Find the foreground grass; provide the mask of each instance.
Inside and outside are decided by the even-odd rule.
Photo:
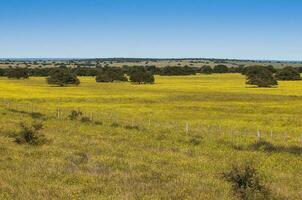
[[[92,78],[81,78],[82,84],[78,87],[59,88],[47,86],[43,78],[33,78],[29,80],[17,81],[0,78],[1,103],[0,110],[0,199],[236,199],[230,184],[222,178],[222,173],[228,170],[234,165],[250,162],[254,163],[265,184],[278,199],[301,199],[302,193],[301,124],[302,82],[281,82],[279,87],[270,89],[246,88],[242,75],[231,75],[220,75],[181,77],[157,77],[157,83],[153,85],[132,85],[128,83],[96,84]],[[30,122],[34,120],[43,120],[45,124],[44,135],[51,141],[43,146],[20,145],[14,142],[14,133],[18,132],[18,124],[22,121]],[[79,109],[95,121],[102,121],[102,125],[67,120],[67,115],[74,109]],[[257,130],[261,130],[263,140],[270,141],[272,146],[257,145]],[[189,123],[189,132],[184,131],[185,123]],[[58,107],[61,113],[58,120],[56,113]],[[274,138],[269,138],[272,130]]]

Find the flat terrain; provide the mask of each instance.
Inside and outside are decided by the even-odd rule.
[[[135,85],[128,83],[96,83],[93,77],[81,78],[81,85],[76,87],[52,87],[47,85],[44,78],[31,78],[27,80],[10,80],[0,77],[0,199],[218,199],[235,199],[230,184],[222,178],[222,173],[229,170],[231,166],[248,162],[254,163],[265,184],[275,196],[281,199],[302,199],[302,81],[280,82],[278,88],[252,88],[246,86],[244,76],[237,74],[181,76],[179,77],[156,77],[156,85]],[[20,121],[31,122],[35,120],[44,121],[45,127],[42,132],[51,141],[41,146],[20,145],[14,142],[14,133],[18,132]],[[72,110],[80,110],[93,121],[90,123],[69,120],[68,116]],[[273,147],[268,151],[266,147],[254,148],[260,131],[262,140],[270,142]]]
[[[235,60],[213,59],[150,59],[152,60],[144,59],[135,60],[131,59],[105,59],[75,60],[46,60],[48,59],[40,60],[10,60],[0,59],[0,68],[17,67],[41,68],[46,67],[57,67],[62,65],[73,68],[79,66],[85,67],[108,66],[114,67],[133,66],[155,66],[159,68],[169,66],[178,66],[182,67],[184,66],[197,67],[201,67],[205,65],[211,66],[212,68],[216,65],[225,65],[229,67],[233,67],[257,65],[265,66],[272,65],[275,69],[282,68],[287,66],[298,67],[302,67],[302,62],[300,61],[264,61],[242,60]]]

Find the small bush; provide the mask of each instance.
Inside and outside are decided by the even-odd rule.
[[[244,165],[246,166],[240,167],[236,167],[234,166],[230,171],[223,174],[224,179],[225,179],[232,184],[233,189],[236,195],[241,199],[245,200],[266,199],[270,199],[269,196],[269,192],[261,182],[261,181],[257,173],[256,169],[248,164]]]
[[[91,121],[91,120],[89,117],[85,117],[85,116],[81,118],[81,122],[86,123],[90,123]]]
[[[18,134],[15,140],[18,144],[23,144],[38,145],[46,144],[47,140],[43,134],[42,135],[41,131],[43,128],[43,124],[40,122],[34,122],[33,124],[29,125],[23,122],[20,124],[21,130]]]
[[[127,125],[123,128],[127,129],[132,130],[139,130],[139,127],[138,126]]]
[[[67,117],[71,120],[76,120],[80,118],[78,117],[80,117],[84,114],[80,111],[78,111],[72,110],[69,116]]]
[[[260,151],[271,152],[276,151],[276,147],[272,144],[268,142],[264,141],[259,141],[257,142],[253,144],[252,144],[250,148],[253,150]]]
[[[87,164],[89,159],[88,155],[86,153],[82,152],[78,152],[76,153],[75,153],[69,158],[72,163],[78,165],[83,164]]]
[[[94,121],[95,125],[103,125],[103,122],[99,121],[95,121],[95,123]]]
[[[111,127],[116,128],[121,126],[117,123],[115,122],[111,124]]]
[[[189,142],[189,144],[196,146],[200,145],[201,143],[201,138],[199,137],[194,137],[190,138],[188,142]]]

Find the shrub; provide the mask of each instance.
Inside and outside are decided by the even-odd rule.
[[[230,171],[223,174],[224,179],[231,183],[234,191],[237,196],[241,199],[245,200],[266,199],[270,199],[269,196],[269,192],[261,182],[261,181],[257,173],[256,169],[248,164],[244,165],[246,166],[241,167],[237,167],[233,166],[233,167]]]
[[[117,123],[115,122],[111,124],[111,127],[116,128],[121,126]]]
[[[7,73],[7,77],[13,79],[28,79],[29,77],[29,75],[27,69],[23,68],[18,68],[18,67],[16,68],[10,68]]]
[[[137,126],[131,125],[127,125],[126,124],[125,129],[134,130],[139,130],[139,127]]]
[[[40,122],[35,122],[31,125],[30,125],[23,123],[20,124],[21,130],[15,140],[18,144],[24,144],[37,145],[41,145],[47,142],[47,140],[43,134],[42,135],[41,131],[43,128],[43,124]]]
[[[134,83],[143,84],[150,84],[154,83],[155,79],[153,74],[147,71],[145,68],[141,67],[136,67],[132,69],[131,68],[130,77],[130,81]]]
[[[255,85],[259,87],[269,87],[273,86],[278,85],[277,81],[274,77],[272,72],[266,68],[262,66],[251,66],[247,68],[244,73],[246,74],[247,79],[246,84],[253,85]]]
[[[203,138],[195,136],[191,138],[190,138],[188,142],[190,144],[196,146],[200,145],[202,141],[201,139]]]
[[[80,82],[76,75],[71,73],[68,69],[60,68],[56,68],[58,69],[53,70],[50,75],[47,79],[47,83],[53,85],[57,85],[63,87],[61,86],[72,85],[79,85],[80,83]]]
[[[274,145],[266,141],[259,141],[255,143],[250,146],[251,149],[254,150],[260,151],[271,152],[276,151],[277,149]]]
[[[67,117],[71,120],[76,120],[84,114],[80,111],[76,111],[74,110],[72,111],[71,111],[70,115]]]
[[[103,125],[103,122],[101,121],[95,121],[95,125]]]
[[[292,67],[286,67],[280,70],[276,73],[276,78],[279,80],[301,80],[301,77],[299,71]]]
[[[89,158],[87,154],[87,153],[82,152],[79,152],[75,153],[69,158],[72,163],[77,165],[86,164],[88,163],[89,159]]]
[[[81,118],[81,122],[86,123],[90,123],[91,121],[91,120],[89,117],[85,117],[85,116]]]

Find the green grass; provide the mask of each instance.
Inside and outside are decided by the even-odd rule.
[[[299,199],[302,195],[302,159],[301,128],[302,82],[280,82],[279,88],[246,88],[244,77],[236,74],[202,75],[186,77],[156,77],[156,85],[135,85],[124,83],[96,84],[93,78],[81,78],[82,84],[77,87],[49,87],[43,78],[31,78],[27,80],[11,80],[0,78],[0,199],[220,199],[236,199],[229,183],[221,175],[235,165],[249,162],[253,162],[266,187],[270,189],[273,195],[282,199]],[[14,142],[16,133],[20,130],[18,124],[24,121],[29,123],[35,120],[44,120],[45,127],[42,132],[50,142],[41,146],[21,145]],[[85,116],[92,118],[92,122],[82,123],[80,119],[73,121],[67,119],[72,110],[81,110]],[[271,143],[257,143],[257,130],[261,130],[262,139]],[[189,133],[185,132],[185,123],[189,123]],[[57,109],[60,109],[60,117],[57,116]],[[269,137],[273,130],[273,139]]]

